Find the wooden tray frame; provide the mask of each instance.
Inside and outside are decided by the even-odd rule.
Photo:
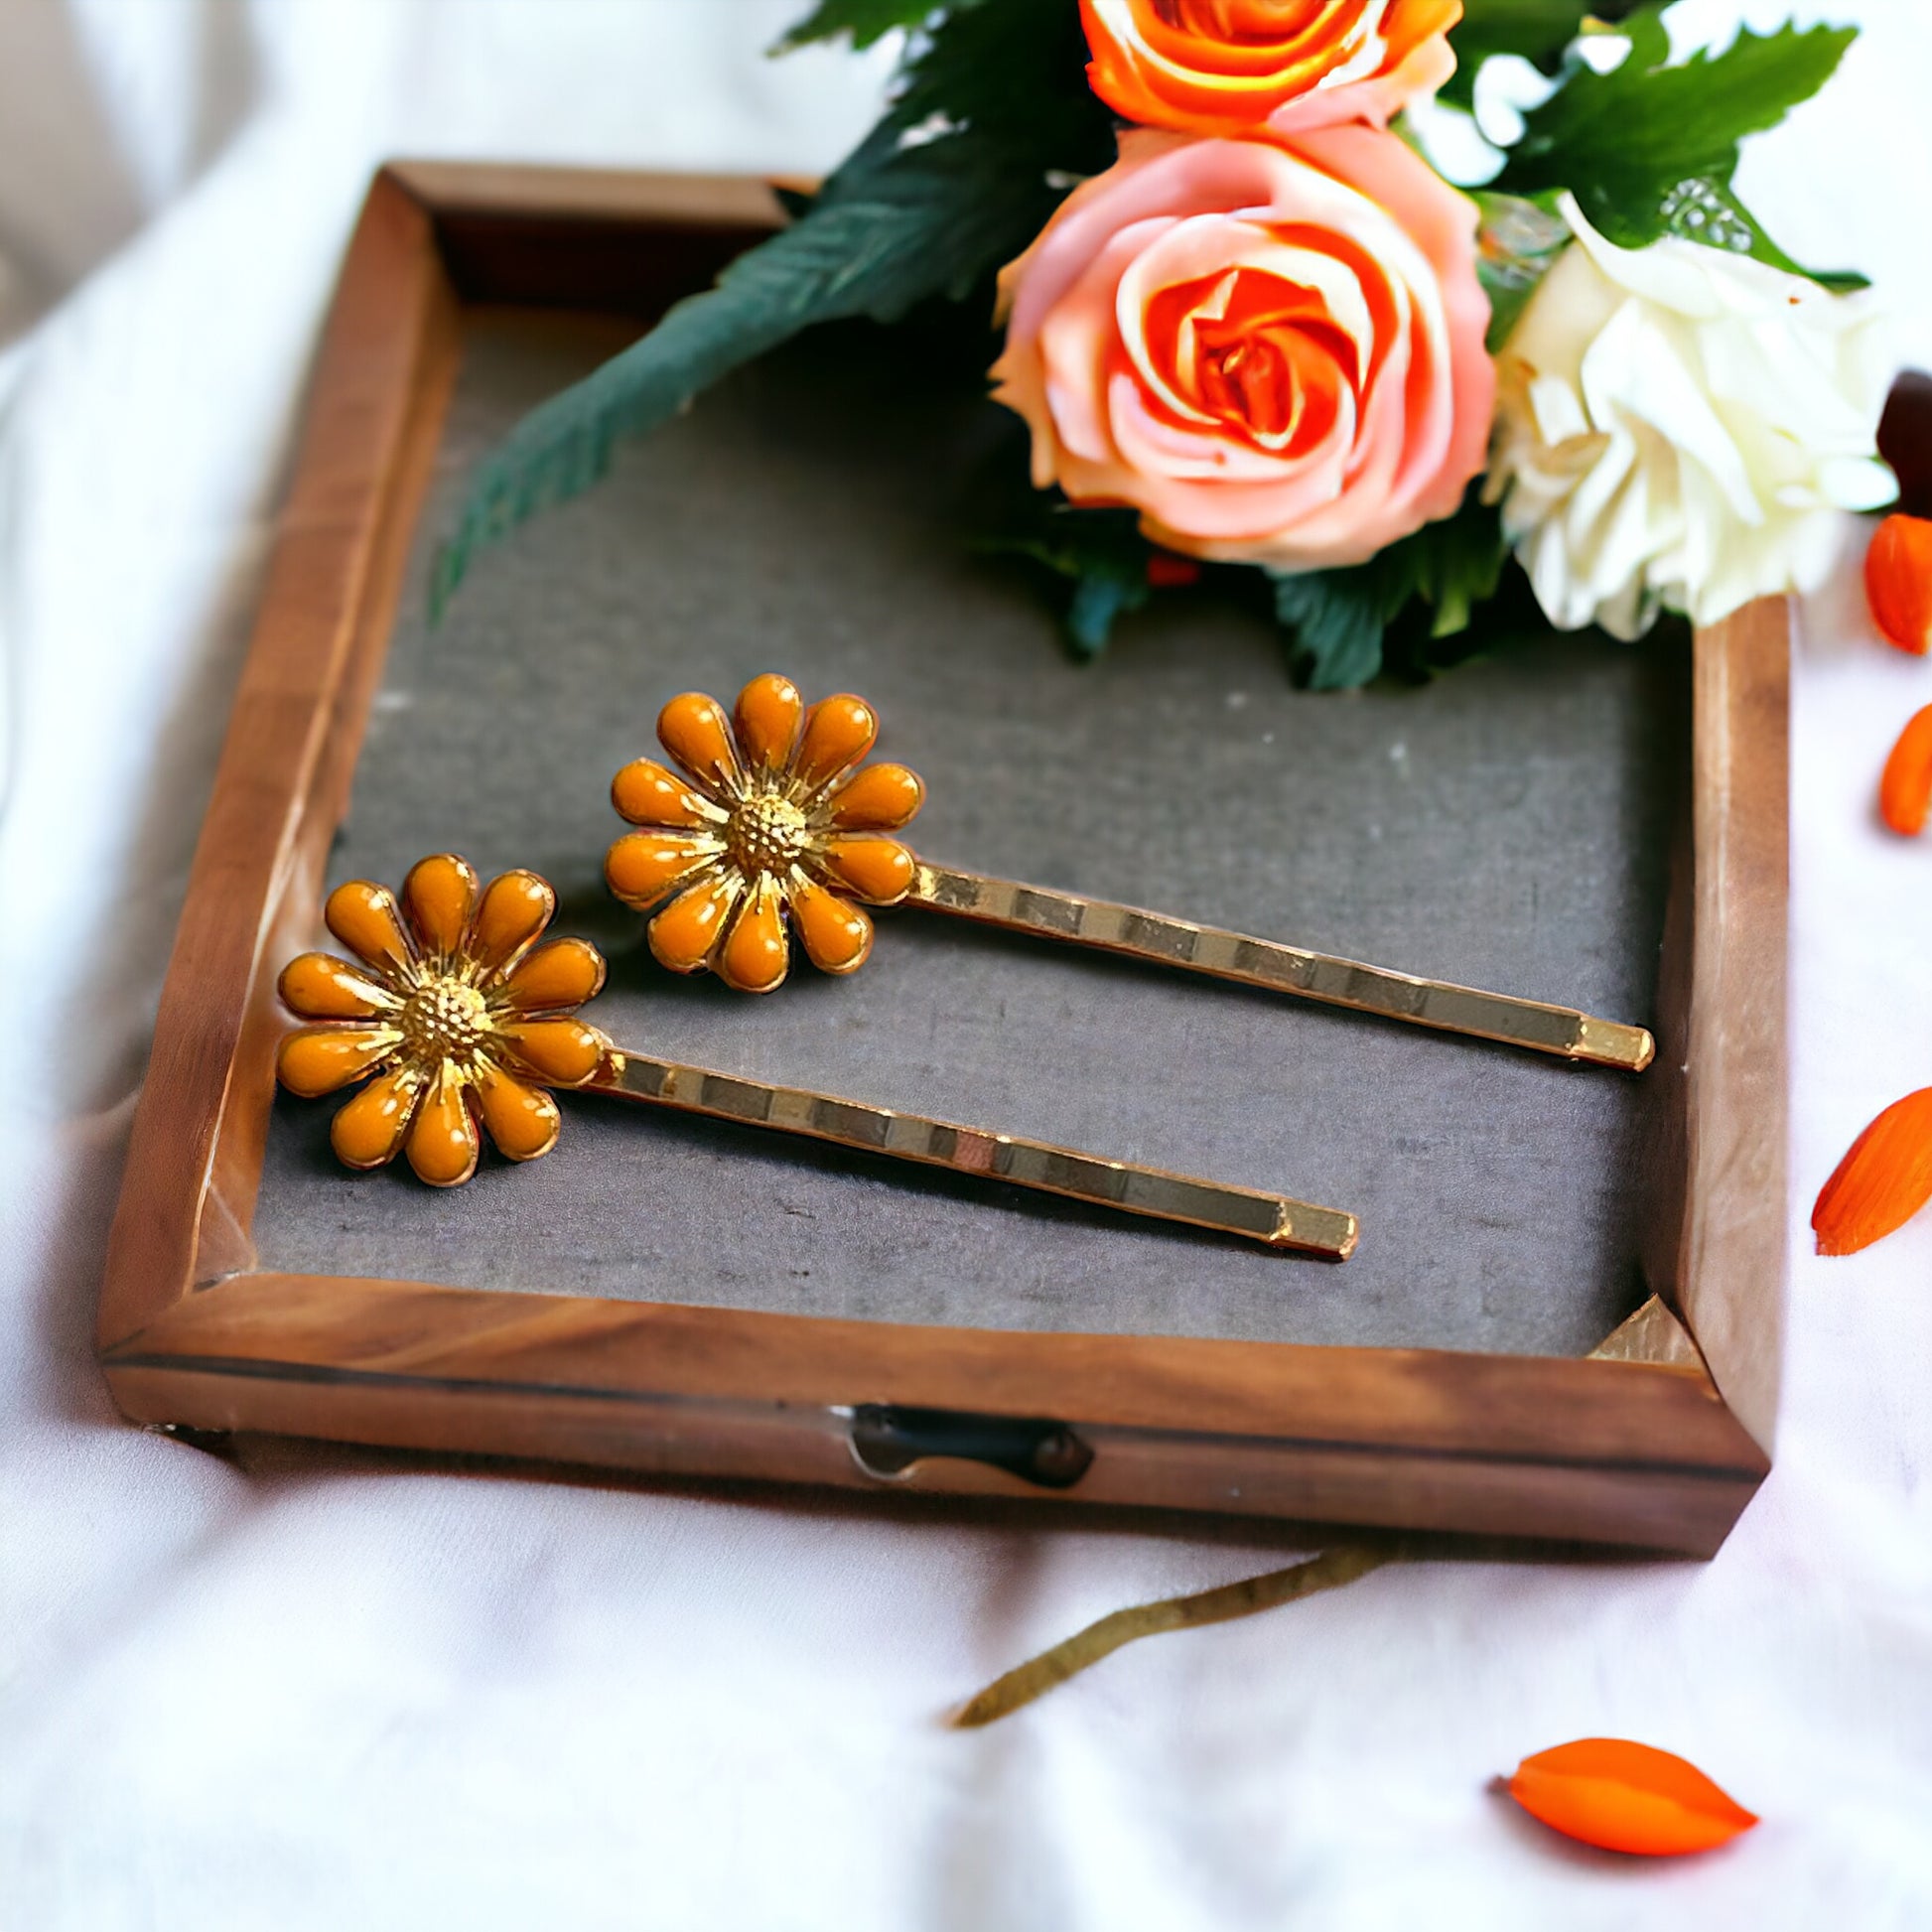
[[[1671,896],[1653,1095],[1662,1201],[1646,1266],[1657,1297],[1590,1359],[950,1329],[257,1271],[249,1233],[274,1086],[275,967],[309,940],[458,362],[462,304],[511,301],[653,313],[782,218],[764,184],[741,180],[419,164],[382,170],[357,224],[323,343],[300,452],[166,980],[100,1298],[97,1347],[117,1404],[134,1421],[207,1430],[259,1430],[420,1449],[475,1451],[674,1474],[882,1486],[853,1453],[852,1411],[865,1403],[1067,1423],[1095,1452],[1067,1499],[1712,1553],[1765,1474],[1776,1401],[1784,1262],[1787,606],[1759,605],[1696,638],[1693,809]],[[900,1487],[961,1493],[1050,1494],[984,1462],[930,1453],[897,1479]]]

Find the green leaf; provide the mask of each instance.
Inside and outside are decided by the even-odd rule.
[[[1593,11],[1589,0],[1466,0],[1463,16],[1448,37],[1457,60],[1457,70],[1439,95],[1450,105],[1472,107],[1476,74],[1486,60],[1501,55],[1518,55],[1549,70],[1581,31],[1585,19]]]
[[[1079,656],[1092,659],[1106,647],[1117,617],[1145,607],[1151,594],[1147,567],[1152,548],[1139,529],[1138,513],[1130,509],[1076,508],[1057,493],[1029,489],[1026,498],[1007,502],[1007,527],[980,538],[973,547],[985,553],[1023,556],[1071,582],[1073,589],[1063,620],[1069,643]]]
[[[929,298],[990,299],[990,277],[1032,241],[1065,192],[1068,180],[1109,166],[1114,150],[1112,119],[1086,86],[1078,11],[1030,0],[967,0],[921,37],[891,109],[794,223],[731,263],[712,290],[678,303],[643,339],[526,417],[477,469],[457,522],[439,555],[431,596],[440,610],[478,552],[533,512],[579,493],[607,472],[619,441],[650,432],[727,373],[818,323],[860,316],[893,323]]]
[[[1436,640],[1467,629],[1474,606],[1495,593],[1508,552],[1497,511],[1481,502],[1475,485],[1452,516],[1424,527],[1363,565],[1337,570],[1274,576],[1276,619],[1291,634],[1292,669],[1311,690],[1353,689],[1371,681],[1384,667],[1386,635],[1418,601],[1429,609],[1428,635]]]
[[[1548,102],[1525,115],[1525,131],[1491,189],[1528,198],[1566,188],[1576,195],[1587,215],[1612,242],[1639,247],[1668,231],[1663,210],[1672,194],[1684,184],[1703,180],[1727,188],[1737,164],[1737,142],[1746,135],[1771,128],[1831,77],[1857,30],[1785,27],[1765,37],[1742,30],[1729,48],[1716,56],[1702,51],[1680,66],[1669,66],[1669,38],[1662,17],[1666,0],[1647,0],[1619,29],[1632,44],[1622,65],[1602,75],[1572,56],[1564,84]]]
[[[939,0],[820,0],[810,15],[789,30],[770,52],[778,55],[812,43],[849,35],[854,50],[865,50],[893,31],[920,27],[938,10]],[[955,9],[973,4],[973,0],[951,0]]]
[[[1788,272],[1806,277],[1835,293],[1852,293],[1870,287],[1869,279],[1852,270],[1820,271],[1806,268],[1789,256],[1766,232],[1726,183],[1705,178],[1680,183],[1667,198],[1661,211],[1667,232],[1697,241],[1733,250]]]
[[[1492,354],[1502,347],[1543,277],[1572,240],[1570,226],[1554,208],[1554,196],[1532,200],[1477,190],[1473,197],[1482,212],[1476,274],[1491,304],[1491,319],[1485,340]]]

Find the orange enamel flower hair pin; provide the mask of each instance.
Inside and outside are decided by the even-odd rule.
[[[924,786],[903,764],[866,762],[878,736],[878,719],[863,698],[839,694],[808,708],[790,680],[768,673],[746,685],[731,717],[714,698],[692,692],[672,699],[659,715],[658,736],[675,768],[642,757],[618,772],[611,789],[616,810],[635,827],[609,848],[606,871],[613,894],[632,908],[653,912],[647,935],[656,959],[680,974],[709,969],[741,992],[773,992],[786,978],[793,933],[814,965],[835,975],[856,971],[869,957],[875,931],[865,906],[910,905],[1444,1031],[1500,1041],[1579,1062],[1640,1072],[1655,1054],[1648,1031],[1565,1008],[1422,978],[1122,905],[925,863],[897,837],[921,806]]]
[[[1345,1260],[1358,1238],[1354,1216],[1289,1198],[653,1057],[619,1047],[575,1013],[604,986],[605,960],[581,938],[543,938],[557,908],[553,888],[532,872],[511,870],[484,887],[464,859],[443,853],[417,863],[398,894],[363,880],[339,886],[324,906],[327,926],[355,959],[306,952],[285,967],[278,985],[284,1004],[304,1023],[283,1037],[277,1061],[282,1084],[309,1099],[366,1081],[335,1116],[330,1137],[338,1157],[351,1169],[380,1169],[402,1153],[419,1177],[436,1186],[462,1185],[478,1171],[484,1132],[511,1162],[537,1160],[557,1144],[562,1118],[551,1089],[569,1089],[740,1122],[999,1180],[1141,1215],[1246,1237],[1276,1249]]]

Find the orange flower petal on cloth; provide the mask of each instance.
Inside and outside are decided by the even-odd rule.
[[[1932,1087],[1910,1094],[1886,1109],[1859,1136],[1821,1191],[1813,1208],[1812,1223],[1819,1255],[1843,1256],[1858,1252],[1898,1229],[1932,1200]]]
[[[625,835],[614,843],[606,857],[606,880],[617,898],[638,910],[648,907],[716,859],[723,849],[715,838],[646,829]]]
[[[481,897],[467,940],[468,955],[475,966],[490,973],[505,970],[541,937],[556,912],[556,895],[549,883],[534,873],[515,869],[494,879]]]
[[[528,955],[508,976],[506,987],[509,1003],[521,1013],[538,1014],[560,1009],[573,1009],[589,1001],[603,988],[607,965],[597,949],[579,938],[567,937],[548,942]]]
[[[314,1098],[335,1091],[366,1074],[396,1050],[403,1038],[395,1029],[383,1027],[358,1028],[320,1026],[297,1029],[283,1038],[278,1053],[278,1077],[291,1091],[305,1098]]]
[[[736,737],[743,759],[751,768],[768,773],[783,769],[789,762],[804,714],[803,699],[796,686],[781,674],[767,673],[753,680],[740,693],[735,712]]]
[[[827,801],[829,822],[841,830],[891,831],[900,829],[916,815],[924,799],[923,782],[904,765],[887,762],[866,766],[838,788]]]
[[[726,920],[746,887],[739,875],[719,873],[692,886],[654,916],[647,929],[651,951],[660,963],[674,972],[693,973],[705,965],[722,932]]]
[[[1895,512],[1883,519],[1866,552],[1864,571],[1867,599],[1874,623],[1887,640],[1899,649],[1918,655],[1932,650],[1932,521]]]
[[[673,759],[694,777],[707,784],[727,785],[736,781],[741,774],[729,719],[715,699],[700,693],[685,693],[668,701],[659,715],[657,730],[660,742]]]
[[[520,1162],[540,1158],[554,1148],[561,1131],[561,1114],[554,1100],[543,1089],[528,1086],[492,1066],[484,1066],[478,1081],[478,1100],[483,1124],[496,1147],[507,1159]]]
[[[466,1182],[476,1172],[481,1152],[480,1135],[463,1085],[447,1061],[423,1098],[407,1134],[407,1158],[417,1176],[432,1186],[454,1186]]]
[[[331,1143],[340,1161],[355,1170],[370,1170],[387,1164],[396,1155],[410,1124],[425,1079],[419,1068],[402,1065],[382,1073],[340,1109],[331,1125]]]
[[[701,830],[720,821],[725,814],[688,783],[653,759],[639,758],[622,768],[612,781],[612,801],[619,814],[633,824]]]
[[[800,784],[813,789],[825,784],[869,754],[878,737],[878,718],[866,701],[849,694],[836,694],[811,707],[793,765],[793,775]]]
[[[385,887],[359,880],[345,883],[330,895],[324,909],[325,923],[336,937],[371,968],[399,971],[410,963],[415,953],[403,927],[394,895]]]
[[[278,980],[278,994],[286,1007],[303,1019],[313,1021],[371,1019],[398,1006],[396,997],[364,977],[346,962],[323,953],[311,952],[300,956],[284,968]]]
[[[916,865],[909,851],[897,841],[880,837],[844,836],[828,839],[823,849],[823,868],[861,898],[875,904],[886,905],[899,901],[913,885]]]
[[[1555,1747],[1525,1759],[1508,1783],[1509,1795],[1540,1821],[1567,1836],[1608,1851],[1646,1856],[1676,1856],[1715,1849],[1753,1827],[1759,1821],[1687,1760],[1656,1748],[1622,1739],[1588,1738]]]
[[[801,875],[793,879],[787,890],[788,907],[808,957],[819,970],[835,975],[856,971],[868,959],[874,939],[874,924],[865,911]]]
[[[1893,747],[1882,772],[1879,795],[1881,816],[1890,829],[1905,836],[1916,835],[1923,830],[1932,807],[1932,706],[1926,706],[1909,721]]]
[[[443,959],[454,957],[463,949],[481,883],[476,872],[465,860],[454,854],[437,854],[418,862],[404,880],[400,901],[421,953]]]
[[[500,1029],[502,1037],[508,1041],[517,1060],[542,1079],[564,1086],[576,1086],[591,1078],[601,1066],[609,1043],[597,1030],[573,1019],[541,1018],[506,1022]]]
[[[776,883],[762,875],[746,895],[712,963],[721,978],[738,992],[764,993],[775,990],[785,979],[789,961],[789,950],[782,913],[782,898]]]

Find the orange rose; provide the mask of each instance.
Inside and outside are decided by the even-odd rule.
[[[1278,131],[1299,131],[1357,118],[1381,127],[1415,95],[1438,89],[1455,69],[1447,35],[1462,16],[1462,0],[1080,0],[1092,60],[1088,71],[1093,90],[1127,121],[1195,133],[1236,132],[1268,124]]]
[[[1355,123],[1275,140],[1207,140],[1131,128],[1116,166],[1073,191],[1032,246],[999,278],[1008,343],[992,373],[996,398],[1023,415],[1033,432],[1033,481],[1086,504],[1132,504],[1155,543],[1198,557],[1300,571],[1361,563],[1425,523],[1450,514],[1484,462],[1494,400],[1495,372],[1483,343],[1490,311],[1475,274],[1476,207],[1393,135]]]

